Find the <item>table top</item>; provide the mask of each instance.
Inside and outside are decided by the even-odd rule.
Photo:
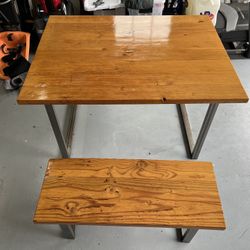
[[[191,103],[228,103],[247,102],[248,98],[215,30],[209,18],[205,16],[73,16],[51,16],[49,20],[23,87],[18,98],[19,104],[132,104]]]
[[[66,159],[50,160],[45,176],[34,219],[38,223],[53,223],[109,225],[166,227],[183,228],[225,229],[225,222],[218,192],[212,164],[207,162],[177,161],[112,159]]]

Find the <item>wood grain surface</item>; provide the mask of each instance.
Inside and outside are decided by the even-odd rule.
[[[49,20],[26,80],[18,99],[19,104],[142,104],[181,103],[246,102],[248,98],[239,80],[223,47],[214,27],[208,17],[204,16],[105,16],[98,17],[84,16],[50,16]]]
[[[144,160],[91,159],[64,159],[62,160],[50,160],[43,185],[34,219],[35,223],[57,223],[108,225],[143,226],[185,228],[225,229],[224,217],[213,171],[212,163],[202,162],[180,161]]]

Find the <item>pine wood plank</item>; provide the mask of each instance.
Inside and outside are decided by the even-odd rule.
[[[225,229],[225,224],[212,164],[207,162],[175,161],[147,160],[90,159],[64,159],[60,160],[50,160],[34,218],[35,223],[57,223],[107,225],[144,226],[186,228]]]
[[[84,16],[51,16],[49,20],[26,80],[18,99],[19,104],[149,104],[172,103],[214,103],[248,102],[248,98],[238,78],[211,22],[206,16],[146,16],[142,17],[122,16],[104,16],[98,17]]]

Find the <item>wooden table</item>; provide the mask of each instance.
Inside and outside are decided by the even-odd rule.
[[[236,103],[247,102],[248,98],[238,78],[215,30],[208,17],[204,16],[105,16],[98,17],[84,16],[51,16],[49,20],[26,80],[18,99],[19,104],[40,104],[45,105],[63,157],[67,158],[69,155],[53,109],[52,104],[177,104],[183,131],[184,139],[188,141],[187,152],[191,158],[197,159],[219,103]],[[210,104],[199,135],[194,145],[190,127],[184,104],[193,104],[196,103],[206,103]]]

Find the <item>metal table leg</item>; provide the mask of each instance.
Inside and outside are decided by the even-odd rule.
[[[182,242],[189,243],[191,241],[198,231],[198,229],[187,229],[185,233],[183,235],[183,229],[179,228],[177,228],[176,231],[177,235],[177,239]]]
[[[66,136],[66,139],[62,132],[59,125],[54,109],[52,105],[45,105],[45,108],[49,118],[51,125],[57,141],[61,154],[63,158],[69,158],[69,148],[71,141],[72,133],[74,125],[74,122],[76,110],[76,106],[69,106],[70,116],[70,118],[68,124],[68,130],[67,128],[65,132]]]
[[[201,150],[208,132],[211,125],[216,112],[219,104],[217,103],[213,103],[215,104],[210,104],[201,128],[197,139],[195,143],[194,142],[192,134],[191,127],[189,122],[188,115],[185,104],[178,104],[177,107],[180,123],[182,130],[183,137],[188,157],[192,159],[198,159]]]
[[[63,238],[70,239],[75,239],[75,225],[60,224],[60,227],[62,231],[62,234]]]

